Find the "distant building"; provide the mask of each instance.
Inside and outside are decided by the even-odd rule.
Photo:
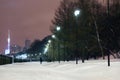
[[[10,46],[11,53],[10,51],[11,54],[15,54],[22,51],[22,47],[21,47],[18,45],[14,45],[16,44]]]
[[[25,40],[25,47],[28,49],[30,47],[31,43],[31,41],[29,40]]]
[[[30,40],[26,39],[25,41],[25,45],[23,51],[24,51],[30,48],[31,42]]]

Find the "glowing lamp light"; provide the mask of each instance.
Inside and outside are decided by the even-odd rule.
[[[55,38],[55,35],[52,35],[52,38]]]
[[[59,31],[60,31],[61,27],[60,29],[60,26],[57,26],[56,30]]]
[[[51,40],[48,40],[48,43],[51,43]]]
[[[76,17],[80,14],[80,10],[76,9],[78,10],[75,10],[74,14]]]
[[[44,51],[44,55],[48,50],[48,47],[46,47]]]

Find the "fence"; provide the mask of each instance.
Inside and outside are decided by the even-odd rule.
[[[9,64],[13,63],[12,62],[12,58],[8,56],[4,55],[1,55],[0,53],[0,65]]]

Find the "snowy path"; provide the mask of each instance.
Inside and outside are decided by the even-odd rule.
[[[75,62],[62,62],[59,64],[58,62],[54,62],[48,63],[44,62],[43,64],[39,64],[39,62],[23,63],[17,63],[13,64],[5,65],[0,66],[0,80],[120,80],[120,60],[111,62],[111,66],[109,68],[107,65],[107,61],[100,60],[98,61],[88,61],[83,64],[81,62],[77,65],[76,66]]]

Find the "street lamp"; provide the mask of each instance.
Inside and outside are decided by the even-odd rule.
[[[60,26],[57,26],[56,29],[58,31],[60,31],[61,27],[60,29]]]
[[[80,10],[78,9],[74,11],[74,14],[76,17],[80,15]]]
[[[55,38],[57,36],[53,35],[52,34],[52,38]]]
[[[78,54],[77,56],[78,52],[78,42],[77,44],[78,36],[78,27],[77,22],[77,18],[80,14],[80,10],[78,9],[77,8],[74,12],[74,14],[76,18],[76,49],[75,53],[76,57],[76,64],[78,64]]]
[[[60,52],[59,45],[59,41],[58,44],[58,60],[60,64]],[[58,31],[60,31],[61,27],[60,29],[60,26],[57,26],[56,29]]]
[[[110,12],[110,2],[111,1],[107,0],[107,17],[111,16],[110,15],[109,10]],[[110,54],[108,50],[107,49],[108,53],[108,68],[110,65]],[[109,22],[109,17],[108,20]]]
[[[51,42],[51,40],[48,40],[49,45]]]

